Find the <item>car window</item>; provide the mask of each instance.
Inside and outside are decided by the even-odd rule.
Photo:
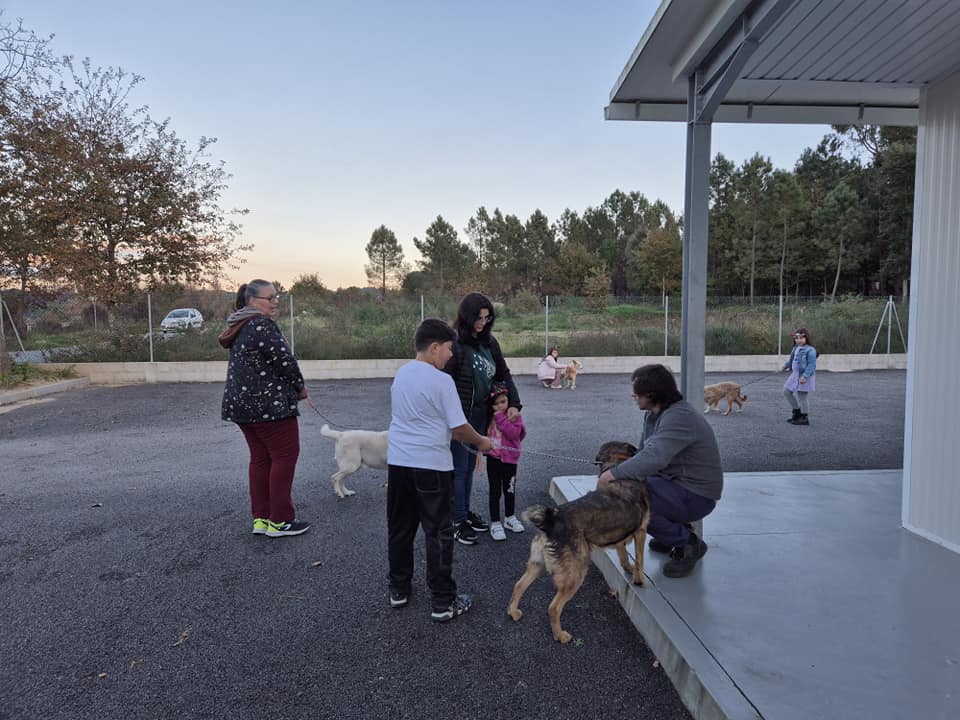
[[[190,313],[188,310],[173,310],[168,313],[167,318],[181,318],[188,317]]]

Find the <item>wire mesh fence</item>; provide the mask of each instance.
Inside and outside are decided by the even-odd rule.
[[[3,292],[4,334],[8,351],[26,350],[25,359],[63,362],[224,360],[226,353],[216,340],[235,301],[234,292],[194,289],[175,293],[143,293],[110,304],[68,293],[22,297],[8,290]],[[494,300],[496,335],[507,356],[542,356],[555,344],[565,356],[679,355],[683,300],[678,296],[591,297],[523,295]],[[909,303],[892,298],[851,296],[833,300],[814,297],[707,297],[706,350],[709,355],[779,354],[790,351],[792,330],[804,326],[820,353],[905,352]],[[452,322],[456,315],[459,297],[388,294],[353,289],[308,296],[283,295],[276,319],[300,359],[404,358],[413,355],[413,334],[422,317],[438,317]]]

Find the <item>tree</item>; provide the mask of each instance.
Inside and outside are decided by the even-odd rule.
[[[480,269],[485,270],[488,264],[487,251],[493,235],[493,231],[491,218],[485,207],[481,206],[468,221],[465,232],[470,239]]]
[[[537,208],[528,219],[524,227],[524,233],[532,258],[532,281],[535,287],[533,288],[538,295],[543,295],[543,283],[548,263],[559,254],[559,246],[554,229],[550,224],[548,218]]]
[[[676,222],[669,222],[664,227],[651,230],[642,244],[636,250],[636,265],[641,269],[643,285],[643,290],[649,292],[655,288],[667,294],[680,291],[682,284],[682,242],[679,227]]]
[[[10,153],[30,171],[39,196],[56,199],[56,227],[64,240],[63,251],[56,259],[56,274],[72,281],[79,289],[111,302],[143,284],[149,286],[172,282],[200,282],[220,277],[235,254],[249,248],[235,244],[241,226],[227,216],[245,211],[224,212],[219,203],[229,177],[220,163],[213,163],[206,154],[214,139],[202,138],[192,149],[171,130],[168,122],[153,122],[145,108],[131,109],[126,98],[141,79],[116,69],[93,69],[86,60],[78,70],[68,58],[64,63],[69,82],[49,91],[33,105],[30,121]]]
[[[403,251],[395,234],[383,224],[373,231],[371,238],[366,247],[366,252],[370,261],[365,270],[368,279],[372,282],[379,282],[381,290],[381,299],[385,299],[388,285],[398,285],[403,280],[400,276],[404,262]]]
[[[863,246],[859,241],[862,237],[862,220],[858,195],[845,183],[840,183],[828,193],[821,208],[817,212],[818,223],[821,229],[822,246],[828,250],[832,247],[836,269],[832,289],[830,295],[831,301],[835,300],[842,270],[845,262],[848,269],[856,269],[863,257]]]
[[[421,269],[430,275],[440,292],[447,293],[458,286],[465,278],[468,271],[476,266],[476,257],[469,246],[459,240],[456,230],[439,215],[426,231],[424,240],[413,239],[414,245],[423,257],[420,263]]]

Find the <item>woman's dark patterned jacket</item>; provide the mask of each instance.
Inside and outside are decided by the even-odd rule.
[[[474,388],[473,352],[468,342],[458,341],[453,343],[453,354],[443,370],[453,377],[465,416],[470,419]],[[519,399],[519,395],[497,340],[491,335],[489,339],[489,347],[496,366],[496,370],[493,381],[506,383],[508,390],[508,405],[521,411],[522,407]],[[480,342],[474,338],[469,338],[475,343]]]
[[[298,416],[298,396],[304,385],[304,380],[296,360],[290,351],[278,325],[267,316],[258,316],[244,321],[230,346],[230,354],[222,406],[222,419],[240,424],[273,421]]]

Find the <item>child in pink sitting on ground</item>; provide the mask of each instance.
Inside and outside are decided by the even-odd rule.
[[[525,426],[521,415],[517,414],[514,420],[510,420],[507,415],[508,399],[508,390],[505,384],[494,383],[490,395],[493,418],[488,429],[488,436],[493,444],[493,449],[487,454],[487,472],[489,483],[489,505],[491,521],[490,530],[491,538],[496,541],[506,540],[505,528],[517,533],[524,532],[524,526],[515,515],[516,499],[516,476],[521,444],[526,434]],[[501,493],[504,499],[505,520],[500,522],[500,501]]]

